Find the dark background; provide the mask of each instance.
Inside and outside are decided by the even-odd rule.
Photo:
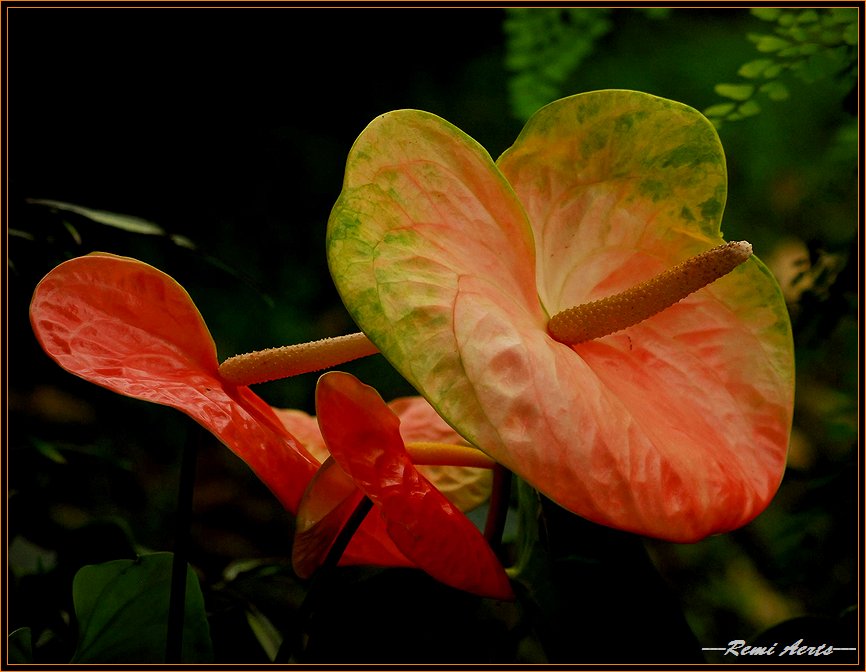
[[[8,508],[10,628],[28,625],[42,635],[45,660],[62,660],[70,648],[68,585],[80,566],[145,550],[171,550],[179,451],[193,430],[177,412],[114,396],[64,373],[41,352],[29,329],[26,306],[38,279],[66,258],[98,250],[136,257],[169,273],[191,293],[215,337],[220,356],[355,331],[329,280],[324,255],[324,231],[352,142],[376,114],[407,107],[429,110],[456,124],[497,156],[509,146],[524,123],[509,101],[507,10],[496,8],[139,8],[44,8],[4,5],[7,54],[7,166]],[[791,460],[782,490],[770,509],[746,529],[689,546],[648,543],[653,558],[703,646],[718,646],[803,615],[832,623],[855,602],[859,463],[857,456],[857,203],[856,99],[851,79],[837,74],[810,81],[789,77],[790,99],[764,105],[760,114],[719,128],[729,163],[730,192],[723,228],[727,239],[748,239],[775,270],[790,300],[797,344],[798,396]],[[211,629],[231,626],[234,642],[220,641],[219,662],[265,660],[262,647],[240,619],[238,603],[255,603],[278,627],[287,628],[302,590],[284,570],[291,541],[291,519],[228,451],[212,445],[200,458],[191,555],[216,614]],[[713,86],[736,79],[738,66],[760,56],[746,35],[770,28],[744,9],[674,9],[660,18],[632,9],[603,10],[608,30],[591,44],[583,62],[562,82],[559,96],[601,88],[637,88],[703,109],[721,101]],[[144,218],[194,243],[194,250],[166,236],[135,234],[27,202],[45,198]],[[256,388],[269,403],[311,411],[315,373]],[[379,356],[344,366],[390,398],[412,391]],[[228,568],[238,561],[283,568],[268,580],[249,572],[243,585]],[[530,633],[521,631],[520,661],[544,662]],[[500,624],[515,614],[484,616]]]

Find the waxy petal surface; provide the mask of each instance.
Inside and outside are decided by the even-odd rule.
[[[449,465],[420,465],[416,463],[416,468],[428,480],[453,504],[464,512],[471,511],[489,499],[492,487],[492,470],[475,467],[461,467]],[[388,407],[396,414],[400,421],[400,432],[404,442],[435,442],[447,444],[467,445],[466,441],[446,423],[424,397],[414,396],[395,399],[388,403]]]
[[[321,434],[316,417],[297,409],[275,408],[273,410],[285,429],[295,437],[318,462],[323,463],[328,459],[329,453]]]
[[[315,416],[293,409],[273,409],[286,427],[323,464],[309,485],[298,509],[293,547],[293,565],[298,575],[307,579],[322,564],[335,540],[363,496],[352,480],[329,455]],[[465,513],[489,499],[492,483],[492,472],[488,469],[468,467],[416,465],[417,470],[426,478],[452,503]],[[463,439],[441,419],[423,397],[403,397],[389,402],[388,406],[400,419],[400,433],[404,441],[433,442],[465,445]],[[389,538],[382,517],[368,516],[353,537],[340,560],[340,565],[363,564],[391,566],[412,566],[412,562],[403,555]]]
[[[670,540],[689,541],[744,525],[766,507],[776,490],[784,470],[793,404],[793,352],[789,320],[779,288],[766,268],[755,257],[724,278],[647,321],[615,334],[573,347],[556,342],[546,332],[547,317],[559,310],[620,291],[723,241],[719,229],[726,191],[725,157],[709,121],[686,106],[636,92],[606,91],[578,95],[549,105],[531,119],[513,147],[498,162],[501,171],[485,162],[482,150],[442,119],[407,110],[377,118],[356,142],[348,161],[344,189],[329,222],[329,261],[337,287],[354,318],[385,356],[463,436],[565,507],[598,523]],[[438,208],[442,201],[465,207]],[[416,167],[437,166],[423,175]]]
[[[503,599],[513,597],[509,582],[501,565],[480,533],[469,520],[422,476],[412,464],[399,432],[399,419],[384,403],[375,391],[348,374],[333,372],[321,376],[316,393],[318,417],[323,436],[334,459],[373,502],[376,508],[370,515],[384,520],[389,535],[401,552],[417,566],[438,580],[454,587],[481,595]]]
[[[332,211],[327,230],[327,256],[332,276],[345,304],[359,326],[408,381],[431,402],[438,412],[470,442],[486,451],[498,434],[490,428],[473,383],[465,376],[454,326],[454,308],[463,290],[460,284],[469,272],[485,299],[514,311],[522,322],[529,322],[544,331],[547,319],[535,295],[535,254],[531,230],[521,206],[487,152],[468,136],[438,117],[420,110],[393,111],[375,119],[355,142],[348,159],[343,190]]]
[[[292,564],[297,575],[308,579],[324,562],[336,539],[365,495],[333,458],[328,458],[312,480],[299,506],[292,550]],[[382,516],[368,514],[356,531],[340,558],[339,565],[412,566],[412,562],[404,556],[389,537]]]
[[[190,297],[172,278],[153,267],[134,259],[104,254],[95,254],[73,259],[57,266],[36,287],[29,314],[36,337],[47,354],[67,371],[120,394],[176,408],[200,423],[239,456],[290,510],[294,512],[307,485],[319,464],[282,425],[270,407],[247,388],[231,385],[220,379],[214,341]]]
[[[492,486],[492,471],[486,468],[445,465],[416,464],[416,468],[442,493],[463,512],[468,512],[482,504],[489,498]],[[397,398],[388,403],[388,407],[400,418],[400,433],[405,443],[416,442],[434,442],[447,444],[468,445],[462,437],[443,421],[433,408],[422,396]],[[274,408],[275,412],[286,429],[320,462],[325,462],[329,455],[316,418],[300,410]]]

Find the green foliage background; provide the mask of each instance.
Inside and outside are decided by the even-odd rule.
[[[858,243],[856,26],[855,10],[615,9],[542,9],[13,9],[7,14],[9,42],[8,367],[8,501],[9,627],[30,627],[36,661],[68,662],[77,642],[71,597],[72,576],[84,565],[171,549],[180,449],[192,429],[178,413],[115,396],[65,374],[44,356],[30,333],[26,307],[37,280],[63,259],[98,250],[134,256],[167,271],[189,290],[213,332],[221,356],[353,331],[326,272],[323,245],[327,215],[340,190],[344,161],[353,140],[375,115],[404,106],[429,110],[458,125],[497,156],[508,147],[533,109],[562,95],[603,88],[635,88],[702,108],[717,123],[728,160],[730,189],[723,225],[727,239],[747,239],[778,276],[789,300],[797,347],[797,405],[789,468],[778,496],[768,511],[742,530],[687,546],[648,542],[649,554],[702,647],[719,646],[807,615],[786,637],[848,624],[857,598],[857,514],[862,508],[857,457]],[[292,520],[229,452],[213,444],[201,456],[194,512],[192,561],[202,584],[217,662],[264,662],[272,658],[284,633],[298,631],[298,608],[307,587],[288,571]],[[355,635],[348,659],[405,662],[583,662],[579,641],[557,661],[517,610],[453,595],[411,574],[353,570],[341,576],[340,589],[365,600],[349,609],[335,594],[328,597],[343,612],[310,647],[312,660],[331,660],[330,640],[376,623],[385,645]],[[311,410],[315,373],[257,388],[271,404]],[[379,356],[342,367],[377,387],[386,399],[412,392]],[[144,218],[144,229],[49,205],[32,200],[45,199]],[[631,652],[616,651],[636,662],[665,662],[663,652]]]

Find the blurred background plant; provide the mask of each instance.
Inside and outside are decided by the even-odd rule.
[[[793,317],[797,352],[797,402],[788,472],[771,508],[743,530],[691,545],[645,544],[702,647],[715,647],[791,622],[792,639],[848,628],[858,596],[858,371],[858,46],[859,14],[852,8],[743,9],[583,8],[444,9],[317,9],[55,8],[15,7],[7,12],[8,58],[8,506],[9,630],[29,627],[31,653],[37,662],[68,662],[78,642],[71,590],[73,576],[85,565],[172,550],[181,448],[193,430],[181,414],[106,393],[63,372],[41,352],[29,328],[26,311],[34,286],[47,271],[66,258],[98,250],[137,257],[171,274],[190,292],[214,334],[220,357],[354,330],[326,273],[323,232],[352,141],[375,115],[404,106],[429,110],[456,124],[498,157],[536,108],[563,95],[604,88],[639,89],[701,108],[716,122],[728,158],[729,196],[723,226],[727,239],[749,239],[780,280]],[[273,658],[285,633],[298,632],[299,606],[308,587],[290,571],[291,521],[261,484],[228,451],[210,445],[200,452],[189,557],[201,584],[216,662],[264,662]],[[552,656],[517,608],[456,595],[411,573],[357,569],[345,571],[330,598],[343,606],[340,616],[320,623],[308,660],[396,662],[546,662]],[[272,405],[311,410],[315,373],[256,388]],[[413,392],[379,356],[342,366],[390,398]],[[373,645],[376,632],[388,633],[387,652]],[[647,650],[632,660],[666,660]],[[610,640],[628,641],[630,633],[613,632]]]

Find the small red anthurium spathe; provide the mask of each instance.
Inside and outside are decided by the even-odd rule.
[[[383,526],[396,547],[411,563],[447,585],[484,596],[500,599],[512,599],[513,595],[507,575],[485,539],[471,521],[430,482],[423,476],[414,463],[426,446],[415,444],[411,454],[401,435],[399,418],[384,402],[375,390],[345,372],[328,372],[321,377],[316,388],[316,406],[321,434],[332,456],[313,481],[301,505],[298,516],[298,532],[294,548],[294,565],[302,576],[318,565],[336,534],[364,495],[373,501],[374,507],[358,531],[363,535],[366,525],[372,529]],[[473,448],[442,445],[430,445],[420,461],[456,464],[467,458],[467,464],[477,464]]]

